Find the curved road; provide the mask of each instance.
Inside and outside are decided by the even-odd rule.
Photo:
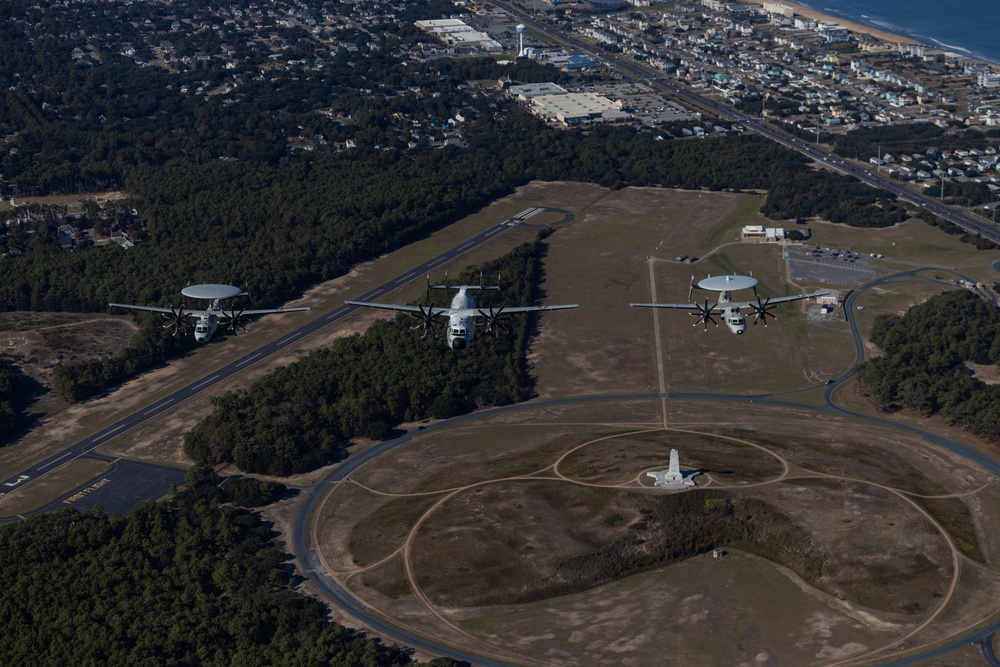
[[[933,443],[973,461],[1000,477],[1000,462],[982,452],[917,427],[874,416],[853,412],[834,405],[831,400],[833,391],[854,374],[849,371],[827,386],[824,396],[825,405],[817,407],[773,398],[776,394],[741,395],[679,392],[603,395],[549,400],[509,406],[468,414],[432,425],[379,444],[347,460],[308,491],[296,519],[293,531],[293,550],[310,578],[327,600],[352,616],[360,623],[403,644],[436,654],[488,667],[514,667],[507,663],[481,657],[462,650],[439,644],[400,628],[369,612],[362,602],[355,598],[326,573],[315,550],[310,548],[307,541],[310,517],[325,488],[348,477],[351,473],[378,456],[409,441],[416,435],[459,423],[507,412],[576,403],[665,398],[764,403],[771,405],[831,412],[916,434]],[[913,667],[971,644],[979,644],[987,663],[1000,667],[1000,662],[993,650],[992,641],[1000,626],[999,620],[986,628],[943,645],[911,656],[879,663],[880,667]],[[849,294],[844,304],[845,315],[850,325],[856,352],[855,365],[863,360],[865,355],[863,340],[853,313],[856,301],[866,290],[892,280],[919,277],[920,272],[939,269],[923,267],[875,279]]]
[[[212,386],[239,373],[248,367],[353,312],[359,307],[345,304],[317,318],[285,336],[263,346],[172,393],[153,404],[139,410],[47,457],[0,481],[0,496],[32,481],[71,461],[92,453],[97,447],[168,410]],[[398,288],[467,252],[540,213],[547,211],[563,214],[563,219],[551,224],[560,224],[572,219],[572,214],[565,210],[542,207],[531,207],[499,223],[370,291],[353,300],[369,301]],[[0,522],[18,520],[16,516],[0,517]]]

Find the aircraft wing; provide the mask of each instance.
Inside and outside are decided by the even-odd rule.
[[[169,308],[113,303],[107,304],[112,307],[117,307],[135,310],[154,312],[174,315],[180,312],[180,307],[173,309]],[[200,316],[207,311],[199,310],[190,310],[183,308],[184,315]]]
[[[568,305],[551,305],[533,306],[511,307],[499,307],[493,312],[497,314],[513,314],[529,312],[546,311],[577,308],[579,304],[572,304]],[[482,308],[476,308],[466,311],[472,315],[482,315],[483,312],[490,312],[486,309]]]
[[[769,305],[806,299],[824,296],[829,294],[830,290],[824,290],[813,293],[780,297],[762,298],[761,301],[765,302]],[[752,308],[756,306],[757,301],[750,301],[748,302],[741,302],[733,304],[741,308]]]
[[[311,310],[307,307],[297,307],[295,308],[285,308],[263,309],[249,309],[237,312],[245,316],[259,315],[275,313],[284,313]]]
[[[691,303],[684,304],[678,303],[629,303],[631,307],[669,308],[675,309],[694,310],[698,310],[702,308],[702,305]]]
[[[396,304],[355,301],[344,301],[348,304],[351,305],[398,311],[414,313],[426,313],[428,310],[433,309],[433,315],[449,315],[457,311],[450,308],[424,307]]]

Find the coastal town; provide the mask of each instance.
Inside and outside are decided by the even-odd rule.
[[[388,121],[394,142],[361,133],[326,133],[305,128],[286,137],[288,151],[347,150],[360,146],[399,149],[464,144],[464,122],[477,113],[469,99],[481,95],[514,99],[553,127],[631,123],[668,140],[743,132],[744,126],[705,114],[653,82],[666,80],[697,97],[719,103],[806,140],[824,144],[836,154],[921,190],[944,194],[945,183],[976,183],[984,193],[969,203],[981,217],[995,219],[1000,187],[997,146],[1000,134],[1000,70],[985,62],[852,24],[846,26],[794,5],[773,2],[737,4],[715,0],[692,2],[523,0],[515,6],[460,0],[419,7],[401,2],[308,5],[281,1],[191,10],[173,5],[123,3],[133,14],[129,30],[105,35],[99,29],[99,6],[85,2],[65,2],[64,11],[36,23],[30,41],[48,33],[73,45],[66,54],[76,71],[87,74],[113,57],[129,59],[137,68],[161,68],[179,77],[168,94],[182,101],[220,99],[228,108],[245,102],[247,84],[312,77],[343,60],[359,73],[375,61],[424,62],[483,55],[511,65],[527,61],[559,71],[559,82],[523,82],[512,76],[489,81],[467,81],[455,90],[428,89],[424,86],[393,86],[383,81],[354,82],[352,93],[399,106]],[[884,151],[870,141],[861,146],[848,140],[854,130],[918,127],[921,123],[943,128],[949,147],[930,140],[903,152]],[[317,105],[316,111],[342,129],[356,121],[343,107]],[[408,110],[408,100],[443,96],[442,115]],[[16,205],[20,194],[16,177],[0,173],[0,196]],[[76,112],[53,95],[44,110],[55,118],[72,118]],[[30,72],[15,72],[10,91],[40,86]],[[15,159],[17,134],[0,123],[0,140]],[[625,59],[649,74],[645,79],[624,75],[616,65]],[[116,241],[127,247],[135,240],[126,233]],[[101,117],[101,123],[134,121]],[[78,247],[69,233],[64,247]],[[512,11],[531,17],[527,26]]]

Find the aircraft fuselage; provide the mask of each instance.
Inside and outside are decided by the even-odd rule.
[[[731,292],[722,292],[718,304],[722,318],[729,329],[731,333],[739,335],[744,333],[746,329],[746,322],[739,306],[731,300]]]
[[[475,332],[475,327],[473,316],[454,313],[449,318],[447,334],[448,347],[455,350],[466,349],[472,342]],[[475,308],[475,301],[463,285],[453,298],[450,307],[455,310],[471,310]]]
[[[196,341],[200,343],[208,342],[212,338],[218,327],[220,318],[225,316],[222,305],[222,299],[211,299],[205,313],[200,316],[194,327],[194,336]]]

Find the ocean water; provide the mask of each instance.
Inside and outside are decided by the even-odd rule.
[[[905,36],[923,43],[1000,65],[1000,39],[997,32],[1000,27],[1000,0],[791,0],[797,3],[832,16],[872,26],[884,31]]]

